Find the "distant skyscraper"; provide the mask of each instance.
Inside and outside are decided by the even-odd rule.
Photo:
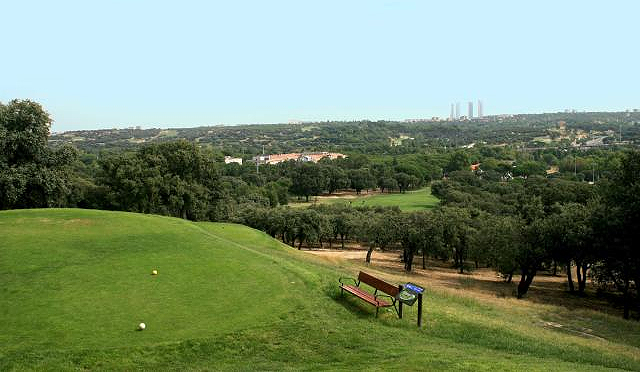
[[[482,118],[483,116],[483,102],[480,100],[478,100],[477,107],[477,114],[479,118]]]
[[[460,116],[460,102],[456,102],[455,109],[455,119],[458,119]]]
[[[452,102],[450,112],[450,120],[454,120],[454,105]]]
[[[473,117],[473,103],[474,102],[470,101],[468,103],[468,119],[474,118]]]

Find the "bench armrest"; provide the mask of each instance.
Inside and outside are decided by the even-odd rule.
[[[349,280],[353,281],[353,283],[357,286],[359,286],[359,284],[356,280],[356,279],[348,277],[341,277],[340,276],[339,281],[341,285],[345,285],[345,282],[344,284],[343,280],[345,281]]]

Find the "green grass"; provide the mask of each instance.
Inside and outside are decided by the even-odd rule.
[[[429,187],[416,190],[404,193],[390,193],[370,195],[364,194],[355,197],[345,198],[328,198],[322,197],[317,199],[317,203],[334,204],[350,204],[353,206],[397,206],[404,211],[409,211],[422,210],[435,207],[439,203],[439,199],[432,195]],[[291,206],[308,206],[313,204],[315,198],[311,197],[309,203],[292,203]]]
[[[576,313],[560,307],[533,308],[503,307],[426,288],[425,325],[421,330],[415,326],[415,308],[407,308],[403,321],[384,311],[376,320],[373,308],[352,297],[341,298],[336,284],[338,276],[355,273],[352,267],[335,268],[277,242],[261,232],[233,224],[195,223],[171,218],[127,213],[64,209],[7,211],[0,213],[0,370],[319,370],[577,370],[584,371],[614,369],[640,370],[640,327],[638,323],[582,310]],[[539,326],[544,319],[572,325],[590,325],[606,339],[595,339]],[[145,332],[134,331],[137,323],[148,323]],[[159,270],[159,276],[150,276],[152,268]]]

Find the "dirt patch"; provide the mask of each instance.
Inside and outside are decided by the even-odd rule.
[[[358,194],[354,191],[338,191],[331,194],[326,194],[317,196],[313,196],[309,198],[309,202],[305,202],[304,200],[296,201],[291,202],[292,205],[309,205],[315,203],[320,203],[324,200],[332,200],[341,199],[348,200],[361,199],[377,195],[383,195],[379,190],[372,190],[366,191],[366,190]],[[385,192],[384,195],[388,195]]]
[[[64,220],[64,224],[67,226],[73,225],[74,226],[78,226],[78,225],[82,226],[86,226],[91,225],[94,223],[92,220],[86,219],[72,219],[68,220]]]
[[[38,218],[36,222],[43,224],[50,224],[61,225],[65,227],[76,226],[86,226],[91,225],[95,222],[89,219],[58,219],[42,218]],[[21,222],[23,221],[18,221]]]
[[[620,316],[620,310],[604,299],[596,295],[592,285],[589,285],[586,298],[568,293],[566,276],[542,274],[536,276],[525,298],[520,300],[516,299],[516,292],[519,276],[514,276],[512,283],[506,283],[501,275],[497,274],[493,269],[485,268],[475,269],[468,273],[459,274],[456,269],[452,268],[451,263],[433,260],[426,260],[426,268],[422,269],[422,257],[415,256],[413,273],[405,273],[401,258],[401,252],[374,252],[370,264],[365,263],[366,251],[354,249],[350,250],[332,250],[311,250],[305,251],[337,266],[349,268],[355,272],[362,270],[377,273],[386,278],[397,282],[410,281],[423,285],[431,289],[455,294],[461,296],[470,297],[502,306],[516,306],[522,308],[543,305],[561,306],[570,309],[590,309]]]

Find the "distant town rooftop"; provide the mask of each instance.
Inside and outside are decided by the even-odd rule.
[[[327,158],[333,160],[340,158],[345,158],[348,156],[342,153],[324,152],[309,152],[307,153],[292,153],[278,154],[260,155],[253,157],[253,161],[262,164],[278,164],[278,163],[291,160],[307,162],[312,162],[316,163],[322,159]]]

